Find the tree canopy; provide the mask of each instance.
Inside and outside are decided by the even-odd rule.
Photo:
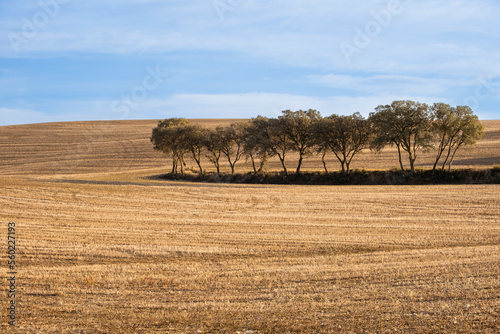
[[[371,146],[378,150],[387,145],[396,145],[398,150],[400,166],[403,171],[404,169],[401,150],[405,151],[408,155],[411,173],[415,172],[415,164],[419,151],[431,148],[432,134],[431,120],[427,104],[411,101],[395,101],[390,105],[381,105],[375,108],[376,112],[370,114],[370,120],[373,125],[375,136]]]
[[[304,157],[310,154],[315,143],[313,130],[314,124],[318,122],[321,118],[321,116],[319,112],[313,109],[310,109],[306,111],[300,110],[294,112],[289,110],[282,111],[283,115],[278,118],[277,126],[280,126],[283,134],[285,136],[290,140],[290,148],[299,153],[299,161],[295,172],[299,175]]]
[[[152,132],[151,140],[155,149],[164,153],[172,158],[172,173],[184,173],[185,157],[191,157],[196,163],[200,174],[204,173],[202,161],[204,157],[213,164],[218,174],[221,174],[221,157],[225,157],[233,175],[237,164],[244,156],[251,160],[254,173],[262,173],[269,158],[277,157],[281,163],[283,174],[288,175],[287,161],[292,152],[299,156],[295,174],[300,174],[304,159],[315,152],[322,154],[323,168],[328,172],[325,157],[331,152],[339,162],[343,173],[350,174],[352,162],[357,155],[369,148],[378,152],[388,145],[397,147],[400,168],[404,171],[403,155],[406,153],[411,173],[415,173],[415,163],[420,153],[436,149],[433,171],[441,164],[441,171],[447,166],[449,170],[457,152],[461,147],[473,145],[482,138],[485,130],[469,106],[452,107],[443,103],[436,103],[430,107],[426,104],[412,101],[394,101],[389,105],[379,105],[367,120],[358,112],[346,116],[333,114],[323,118],[318,111],[313,109],[293,111],[285,109],[277,119],[258,116],[249,121],[208,129],[192,124],[188,120],[181,118],[172,118],[160,121]]]
[[[472,109],[467,106],[463,106],[451,107],[450,105],[442,103],[435,103],[432,108],[433,124],[433,128],[435,135],[438,139],[437,154],[433,169],[436,170],[438,163],[443,156],[444,160],[441,169],[444,170],[447,163],[449,171],[455,155],[459,148],[465,145],[474,145],[484,134],[484,128],[479,121],[478,117],[474,115]]]
[[[318,151],[323,153],[323,162],[325,171],[327,171],[324,157],[327,151],[332,151],[341,164],[342,172],[348,174],[350,170],[350,165],[355,155],[356,155],[369,146],[372,132],[369,121],[362,117],[361,113],[354,113],[352,116],[346,116],[332,115],[322,119],[316,123],[314,130]]]

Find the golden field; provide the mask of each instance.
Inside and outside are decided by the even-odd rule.
[[[17,259],[17,329],[7,325],[7,301],[3,302],[0,333],[438,333],[497,333],[500,329],[500,185],[396,186],[325,186],[202,184],[148,180],[143,177],[168,172],[169,160],[153,151],[148,139],[156,121],[58,123],[0,127],[0,237],[7,252],[7,222],[16,221]],[[486,121],[486,137],[472,150],[464,150],[456,159],[456,167],[483,168],[500,163],[500,121]],[[379,154],[367,152],[354,162],[354,168],[385,169],[397,167],[397,156],[389,149]],[[1,268],[3,296],[7,295],[7,268],[5,260]],[[320,169],[319,157],[306,160],[308,170]],[[230,120],[197,120],[209,126],[228,124]],[[422,169],[429,166],[432,155],[424,155],[420,161]],[[339,168],[333,159],[328,162],[331,170]],[[243,162],[240,170],[249,170],[249,164]],[[279,168],[274,161],[269,168]]]

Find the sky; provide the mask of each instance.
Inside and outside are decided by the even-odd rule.
[[[316,109],[324,116],[335,114],[346,115],[358,112],[367,117],[378,105],[390,104],[394,100],[412,100],[428,103],[442,102],[454,105],[469,105],[480,119],[500,119],[500,2],[496,0],[383,0],[120,0],[25,0],[21,1],[0,1],[0,125],[63,121],[185,118],[247,118],[259,116],[278,117],[283,110]]]

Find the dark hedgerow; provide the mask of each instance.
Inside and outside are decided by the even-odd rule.
[[[268,184],[322,185],[428,185],[451,184],[500,184],[500,167],[497,166],[491,169],[482,170],[466,169],[460,169],[448,171],[417,170],[413,173],[396,169],[387,171],[376,171],[354,170],[349,174],[338,172],[303,172],[299,174],[291,173],[287,175],[282,172],[255,173],[251,172],[242,174],[219,174],[215,173],[195,174],[187,174],[183,175],[172,173],[157,175],[149,177],[150,179],[161,180],[168,180],[213,183]]]

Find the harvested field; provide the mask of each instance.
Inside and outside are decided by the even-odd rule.
[[[397,333],[497,333],[500,329],[500,185],[408,186],[321,186],[201,184],[149,180],[143,177],[164,172],[169,161],[152,151],[148,137],[155,121],[118,122],[68,123],[0,127],[0,203],[1,239],[7,241],[7,222],[16,222],[18,327],[16,333]],[[499,164],[500,121],[487,121],[487,135],[474,151],[463,151],[456,165],[482,167]],[[362,156],[374,168],[397,167],[397,159],[389,150],[379,155],[367,153]],[[0,333],[7,333],[11,330],[5,320],[0,322]],[[0,269],[4,283],[8,275],[5,263]],[[4,302],[2,319],[8,319]],[[318,161],[311,159],[308,166],[312,168]],[[3,294],[7,294],[8,286],[2,283]]]

